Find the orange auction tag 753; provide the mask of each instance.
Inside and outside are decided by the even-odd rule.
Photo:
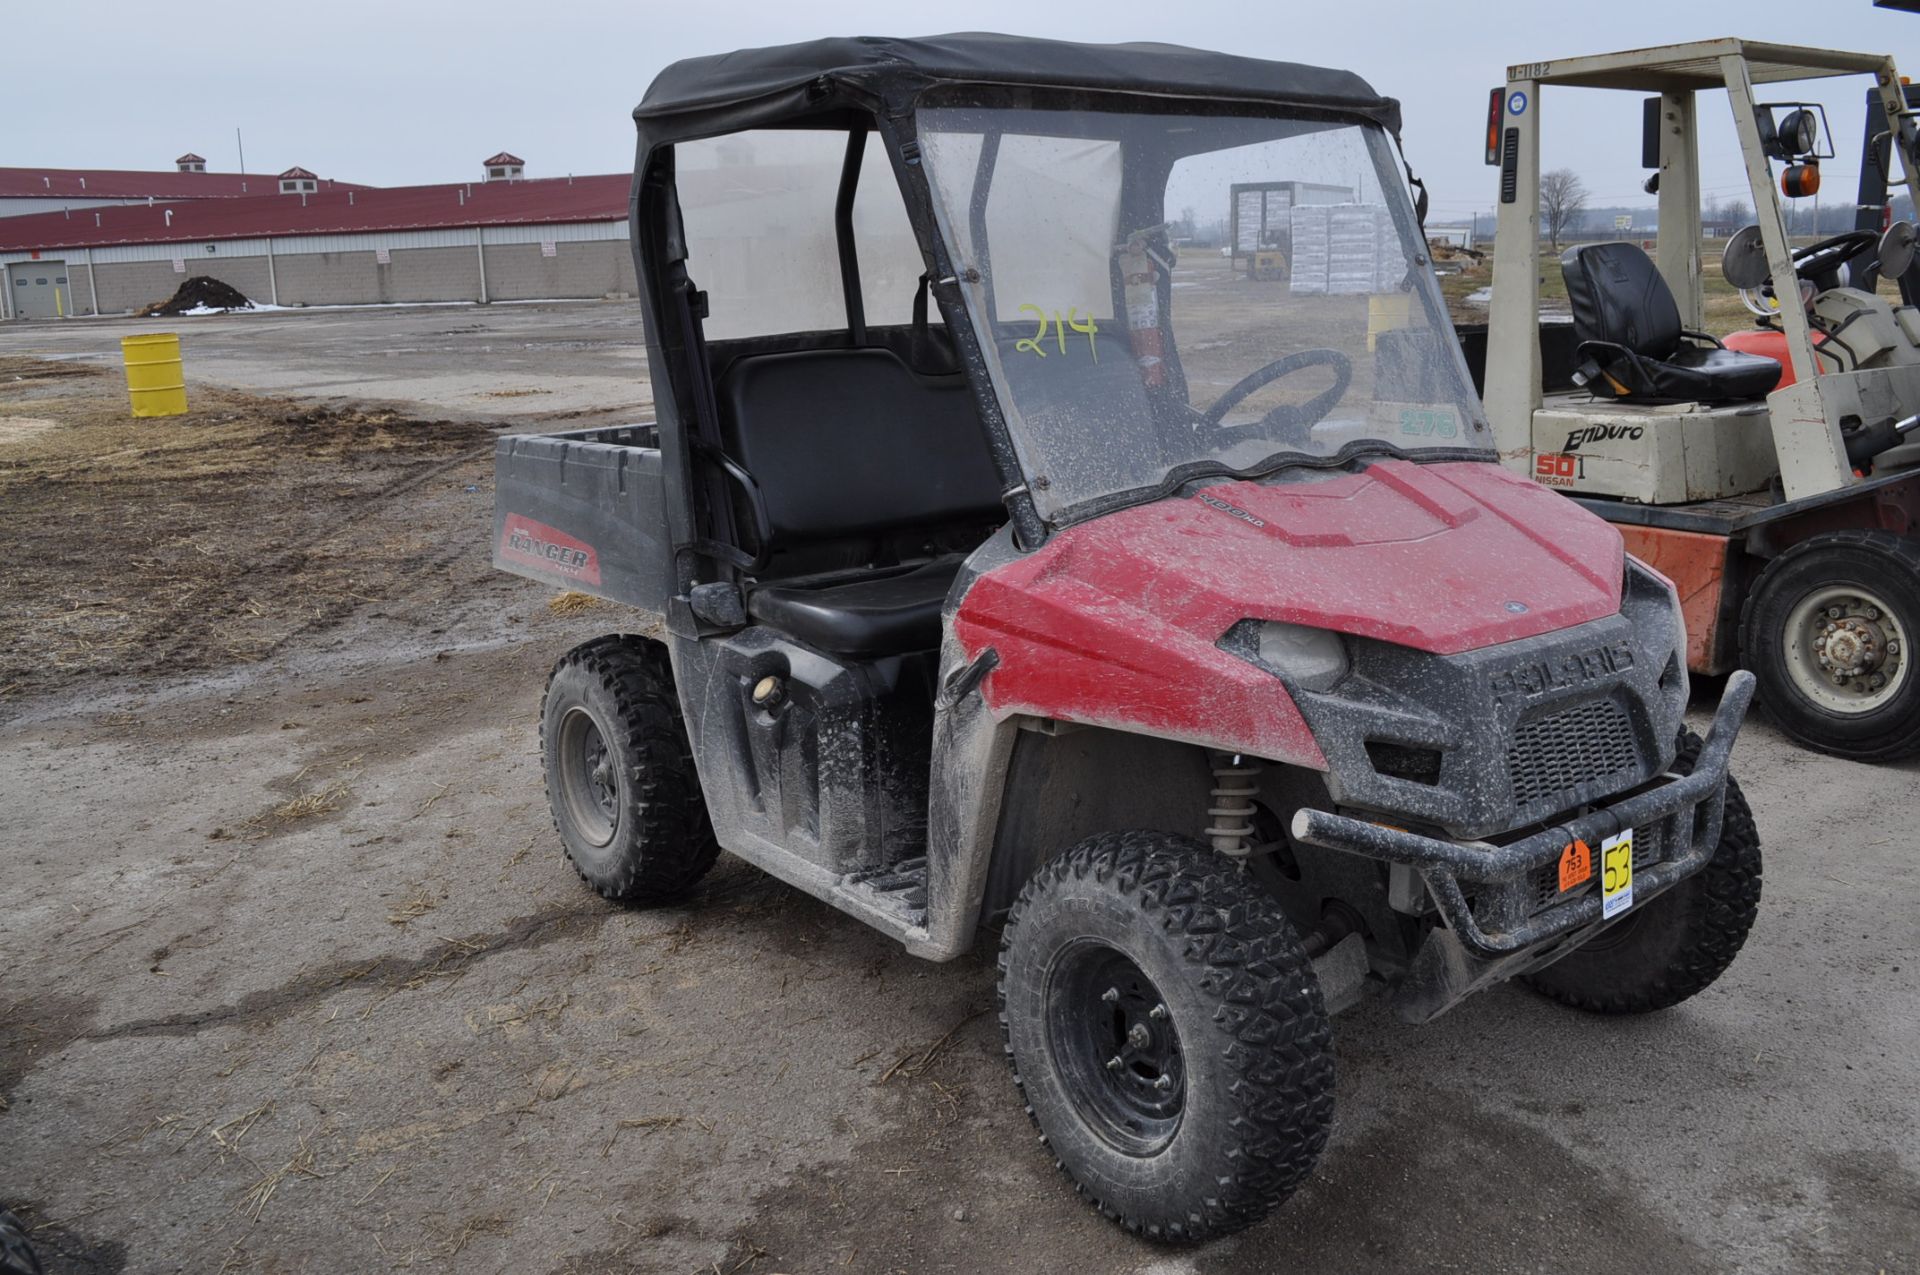
[[[1582,840],[1575,840],[1564,849],[1559,861],[1559,891],[1564,892],[1589,880],[1593,871],[1593,857],[1589,846]]]

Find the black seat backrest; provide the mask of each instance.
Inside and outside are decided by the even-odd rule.
[[[802,543],[875,535],[894,530],[993,521],[1003,515],[999,482],[964,375],[918,375],[888,348],[857,348],[757,354],[736,358],[727,366],[716,387],[725,448],[760,484],[776,549]]]
[[[1647,359],[1663,360],[1672,356],[1681,344],[1682,322],[1674,297],[1647,254],[1635,244],[1616,242],[1574,247],[1562,256],[1562,268],[1578,340],[1620,345]]]

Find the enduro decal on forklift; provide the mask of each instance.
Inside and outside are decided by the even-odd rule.
[[[1610,919],[1630,908],[1633,902],[1633,831],[1629,829],[1604,840],[1600,848],[1602,857],[1603,919]]]
[[[510,514],[504,524],[498,549],[500,558],[598,587],[602,581],[596,552],[592,546],[546,525],[517,514]]]
[[[1583,445],[1619,440],[1639,441],[1644,435],[1645,427],[1640,425],[1591,425],[1570,430],[1563,451],[1570,453],[1579,451]]]

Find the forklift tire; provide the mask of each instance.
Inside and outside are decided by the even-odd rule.
[[[564,849],[581,877],[605,898],[638,903],[664,902],[685,893],[713,866],[718,854],[664,648],[642,639],[612,634],[575,647],[556,663],[543,698],[541,736],[547,794]]]
[[[1100,1213],[1151,1239],[1194,1243],[1245,1228],[1281,1202],[1309,1175],[1326,1143],[1334,1109],[1334,1068],[1330,1024],[1312,966],[1277,903],[1230,860],[1189,838],[1144,830],[1097,834],[1041,867],[1011,908],[1000,955],[1000,1015],[1008,1057],[1028,1112],[1060,1168]]]
[[[1799,743],[1836,756],[1863,761],[1890,761],[1920,752],[1920,650],[1908,649],[1920,639],[1920,541],[1882,531],[1844,530],[1809,537],[1773,559],[1750,589],[1740,628],[1742,663],[1757,675],[1759,701],[1782,731]],[[1818,660],[1830,655],[1864,671],[1841,683]],[[1830,638],[1814,631],[1831,616],[1841,628]],[[1822,649],[1821,642],[1845,641],[1837,650]]]
[[[1704,990],[1726,971],[1743,945],[1756,918],[1762,887],[1761,846],[1752,814],[1737,783],[1729,775],[1719,844],[1706,866],[1639,908],[1635,908],[1554,964],[1522,978],[1533,990],[1570,1007],[1604,1015],[1638,1014],[1668,1008]],[[1685,731],[1672,770],[1689,774],[1703,744],[1697,733]]]

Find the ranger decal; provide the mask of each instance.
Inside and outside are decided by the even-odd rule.
[[[504,523],[497,550],[500,559],[535,568],[571,581],[597,586],[602,582],[596,551],[592,546],[553,528],[518,514],[510,514]]]

